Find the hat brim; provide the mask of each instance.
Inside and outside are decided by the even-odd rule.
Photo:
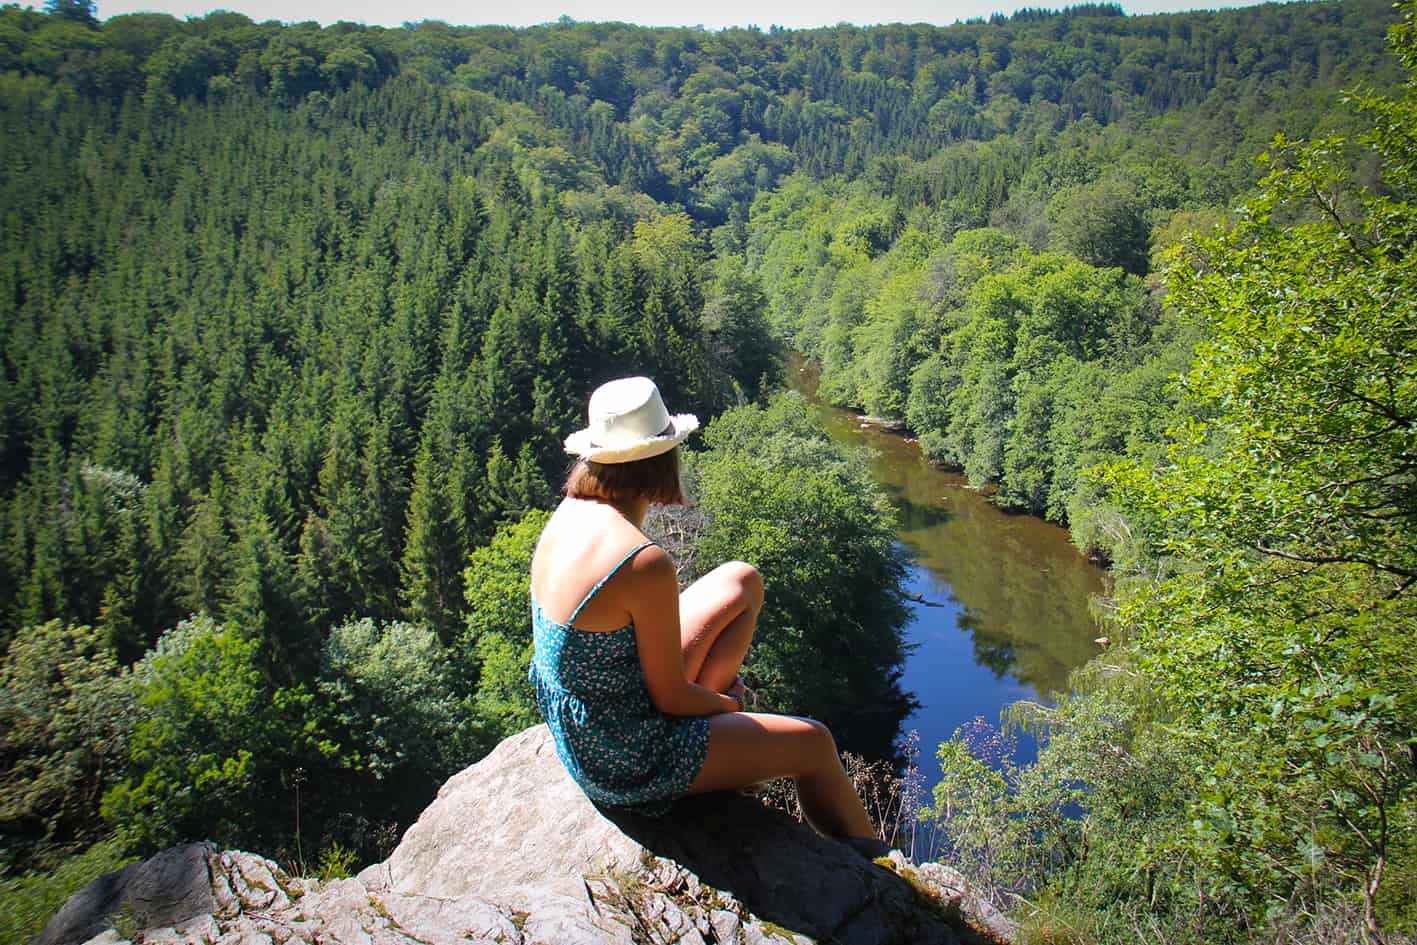
[[[564,444],[565,452],[593,462],[610,464],[628,462],[649,458],[668,452],[684,440],[700,426],[696,416],[691,414],[671,415],[668,431],[655,436],[612,446],[597,444],[592,440],[592,432],[588,429],[579,430],[566,437]]]

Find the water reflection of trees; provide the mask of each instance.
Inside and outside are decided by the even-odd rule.
[[[1092,655],[1095,624],[1089,610],[1089,598],[1102,589],[1100,573],[1068,544],[1064,532],[1037,520],[1004,515],[978,496],[957,488],[948,493],[949,508],[941,523],[902,531],[899,536],[911,546],[917,562],[942,589],[960,603],[959,628],[971,635],[977,660],[1001,678],[1007,675],[1042,692],[1063,688],[1069,671]]]
[[[1017,648],[1012,640],[993,637],[985,631],[978,616],[966,609],[962,609],[957,612],[957,623],[960,629],[971,636],[974,659],[977,664],[990,670],[996,679],[1001,680],[1014,674],[1018,660]]]
[[[1064,689],[1069,672],[1095,653],[1096,626],[1089,609],[1089,599],[1103,588],[1102,573],[1071,546],[1066,531],[1039,519],[1002,512],[984,495],[966,486],[962,477],[928,465],[913,443],[874,428],[862,429],[853,415],[820,407],[822,423],[836,440],[863,448],[874,478],[884,487],[898,514],[897,536],[929,578],[929,587],[919,587],[928,601],[955,600],[953,620],[970,638],[974,660],[999,680],[1012,679],[1042,693]],[[917,611],[917,633],[923,635],[929,626],[950,625],[946,612],[928,608]]]
[[[906,497],[905,493],[897,489],[887,489],[896,509],[900,532],[924,530],[946,525],[955,518],[955,514],[947,508],[941,506],[925,504],[913,501]]]

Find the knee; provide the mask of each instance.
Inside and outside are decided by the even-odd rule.
[[[826,725],[816,720],[806,719],[806,728],[804,732],[804,740],[807,746],[809,754],[816,766],[825,766],[839,764],[840,760],[834,738]]]
[[[765,595],[763,578],[760,573],[753,565],[740,561],[734,561],[725,566],[730,569],[735,583],[739,589],[739,594],[744,604],[749,608],[755,611],[761,609]]]

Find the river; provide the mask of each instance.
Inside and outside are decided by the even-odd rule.
[[[892,499],[898,518],[897,536],[909,555],[908,593],[930,603],[914,603],[906,637],[910,645],[901,684],[917,698],[919,707],[901,728],[918,736],[926,791],[939,778],[933,751],[957,729],[979,717],[996,724],[1002,707],[1020,699],[1043,699],[1066,686],[1068,673],[1098,652],[1096,624],[1089,610],[1089,599],[1103,590],[1105,575],[1071,544],[1066,530],[1035,517],[1003,513],[961,476],[928,464],[915,442],[863,423],[852,412],[814,403],[823,427],[837,443],[869,449],[871,473]],[[815,385],[811,369],[793,365],[793,386],[810,396]],[[1019,748],[1026,759],[1034,750],[1026,739]]]

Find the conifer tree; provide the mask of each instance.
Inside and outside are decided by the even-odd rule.
[[[177,592],[178,602],[190,612],[208,614],[218,618],[222,615],[223,589],[226,584],[230,558],[230,541],[227,530],[226,489],[224,477],[219,471],[213,474],[206,490],[197,494],[195,504],[174,553],[174,566],[179,577]]]
[[[263,514],[255,513],[236,519],[230,570],[223,592],[223,610],[228,621],[247,638],[262,643],[262,655],[273,678],[288,684],[302,678],[312,670],[318,658],[318,639],[300,609],[295,571],[291,560],[282,547],[274,527]]]
[[[434,628],[445,642],[449,640],[460,616],[461,567],[465,550],[465,535],[458,527],[448,487],[448,478],[444,460],[426,439],[415,460],[413,485],[409,500],[401,569],[401,596],[405,613],[410,621]]]

